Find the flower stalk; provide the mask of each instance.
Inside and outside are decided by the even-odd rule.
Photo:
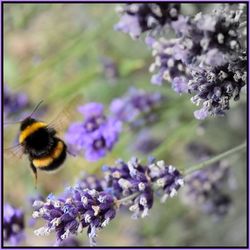
[[[214,157],[210,158],[210,159],[197,164],[190,167],[185,171],[185,175],[191,174],[193,172],[208,166],[226,157],[239,152],[242,150],[244,150],[246,147],[246,142],[243,143],[233,148],[218,155]]]

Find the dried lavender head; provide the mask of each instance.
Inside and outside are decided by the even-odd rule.
[[[17,208],[12,207],[9,203],[4,205],[3,218],[3,236],[4,240],[7,244],[12,245],[14,246],[19,244],[24,238],[24,215],[23,211]]]
[[[115,29],[129,34],[133,39],[137,38],[144,32],[156,29],[156,28],[164,26],[166,24],[171,24],[171,22],[177,20],[179,14],[180,8],[180,4],[166,3],[129,3],[117,9],[121,15],[120,21],[115,25]]]
[[[95,161],[105,156],[113,147],[118,140],[121,129],[121,123],[115,119],[108,117],[104,114],[104,109],[102,104],[96,103],[90,103],[83,106],[79,107],[78,111],[83,114],[85,118],[83,122],[72,123],[67,132],[65,136],[66,141],[72,149],[78,153],[84,152],[85,158],[90,161]]]
[[[75,188],[69,188],[64,194],[64,198],[49,197],[44,203],[39,202],[39,203],[34,202],[34,207],[38,210],[33,213],[33,218],[42,218],[47,221],[46,225],[36,230],[34,234],[44,236],[49,234],[52,232],[56,232],[57,237],[57,241],[61,241],[67,239],[68,237],[76,235],[82,231],[86,226],[89,239],[90,239],[90,245],[95,245],[96,231],[104,227],[115,217],[117,208],[113,196],[105,192],[98,192],[94,190]]]

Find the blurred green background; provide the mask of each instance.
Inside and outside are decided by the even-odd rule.
[[[160,146],[151,154],[182,170],[192,165],[186,151],[186,145],[193,141],[204,143],[219,153],[238,145],[246,139],[246,97],[244,92],[240,101],[233,105],[227,116],[207,119],[204,123],[193,119],[193,111],[197,108],[191,104],[189,95],[180,96],[171,90],[171,86],[167,84],[161,87],[150,85],[151,74],[147,71],[153,60],[151,52],[144,43],[143,37],[135,42],[127,35],[114,31],[113,26],[119,18],[115,11],[115,4],[10,4],[4,3],[4,82],[15,92],[26,92],[34,105],[43,99],[48,111],[41,118],[46,121],[52,121],[75,94],[82,94],[84,98],[83,102],[96,101],[104,103],[107,109],[112,99],[125,93],[129,87],[134,86],[150,91],[159,91],[168,97],[161,112],[162,120],[147,127],[146,132],[163,141]],[[217,224],[209,217],[183,205],[177,197],[162,204],[157,200],[148,217],[136,221],[131,219],[129,213],[122,212],[103,230],[99,232],[97,240],[99,246],[244,246],[246,242],[246,161],[245,152],[228,158],[232,166],[232,171],[237,183],[237,189],[232,192],[233,207],[228,215]],[[54,174],[39,173],[38,189],[35,191],[34,180],[30,170],[28,161],[25,156],[20,160],[15,158],[5,159],[4,166],[4,201],[25,209],[27,223],[32,212],[28,198],[38,192],[45,196],[52,192],[58,194],[68,185],[73,185],[81,172],[100,174],[102,164],[113,164],[117,158],[122,158],[126,161],[135,154],[146,162],[147,157],[135,151],[134,146],[139,131],[133,132],[128,129],[123,134],[112,152],[98,162],[90,163],[79,157],[69,157],[61,171]],[[34,228],[26,227],[27,238],[24,245],[31,246],[48,246],[54,243],[54,235],[47,237],[38,237],[33,234]],[[194,14],[201,10],[205,12],[217,6],[213,4],[183,4],[182,13]],[[10,147],[18,134],[18,125],[5,126],[4,137],[4,147]],[[103,58],[110,58],[117,68],[118,76],[111,80],[105,73],[102,62]],[[85,232],[78,236],[84,246],[89,244]],[[35,224],[35,228],[39,227],[43,222]]]

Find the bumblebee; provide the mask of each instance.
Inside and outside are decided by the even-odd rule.
[[[56,130],[45,123],[37,120],[31,117],[27,117],[21,122],[19,139],[19,143],[23,148],[23,153],[28,155],[30,163],[31,168],[37,181],[37,169],[45,171],[50,171],[54,170],[58,168],[62,165],[66,158],[67,154],[67,147],[63,140],[56,136]]]
[[[19,143],[15,146],[5,150],[6,155],[16,156],[20,158],[24,154],[28,155],[28,158],[30,162],[30,166],[35,176],[35,183],[37,183],[37,170],[48,171],[52,171],[58,169],[64,162],[67,156],[68,151],[67,146],[63,140],[57,136],[58,133],[63,126],[71,120],[67,117],[68,113],[63,110],[54,121],[48,124],[42,121],[36,119],[32,117],[35,112],[39,107],[42,102],[42,100],[35,108],[31,114],[23,120],[14,123],[20,123],[20,132],[18,138]]]

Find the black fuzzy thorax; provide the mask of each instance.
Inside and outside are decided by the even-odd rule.
[[[25,153],[29,154],[32,157],[42,157],[46,156],[56,147],[57,143],[57,141],[54,136],[55,132],[45,127],[39,129],[28,136],[25,141],[24,145],[25,149]]]

